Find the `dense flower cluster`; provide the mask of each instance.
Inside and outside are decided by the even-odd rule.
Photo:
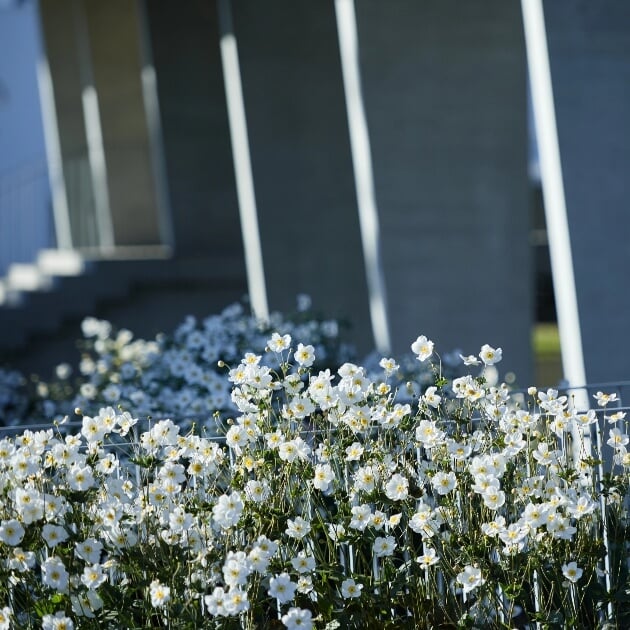
[[[88,342],[80,368],[83,378],[74,406],[94,410],[100,405],[120,405],[133,408],[139,415],[166,416],[180,420],[206,418],[217,412],[233,411],[230,395],[230,384],[224,371],[217,367],[222,363],[233,364],[247,351],[262,352],[271,331],[287,334],[317,349],[319,365],[338,366],[352,355],[353,349],[339,338],[339,325],[336,320],[316,318],[310,310],[310,299],[300,295],[297,314],[286,317],[278,313],[272,314],[268,322],[246,313],[242,304],[236,303],[200,322],[190,315],[171,335],[161,335],[153,341],[136,340],[128,330],[113,332],[109,322],[87,318],[82,325],[84,335]],[[269,367],[275,368],[272,355]]]
[[[83,418],[76,434],[65,424],[42,432],[27,431],[0,441],[0,474],[3,500],[0,507],[0,627],[109,628],[130,627],[206,628],[528,627],[537,623],[553,627],[603,627],[606,622],[624,625],[629,620],[626,522],[624,507],[630,463],[624,413],[612,394],[596,393],[594,410],[576,411],[570,399],[553,390],[512,395],[504,384],[489,385],[484,373],[501,359],[501,349],[486,346],[465,361],[478,371],[449,379],[442,374],[432,342],[422,336],[411,346],[418,362],[430,366],[435,380],[415,398],[396,388],[396,362],[382,360],[386,378],[372,379],[364,367],[346,361],[335,371],[317,368],[317,348],[301,342],[294,347],[290,333],[278,330],[267,337],[263,348],[224,368],[232,388],[228,396],[235,410],[223,438],[186,431],[169,419],[157,420],[143,430],[134,415],[109,406]],[[609,426],[601,453],[600,422]],[[606,457],[610,472],[604,476],[598,455]]]
[[[316,367],[334,369],[356,355],[353,346],[342,338],[343,324],[334,319],[323,317],[312,311],[310,297],[299,295],[295,312],[286,315],[276,312],[264,321],[247,312],[243,303],[234,303],[218,314],[209,316],[200,321],[189,315],[172,333],[163,333],[151,340],[137,339],[129,329],[116,330],[110,322],[89,317],[82,322],[81,358],[78,375],[73,375],[69,363],[59,364],[52,382],[37,375],[31,383],[16,370],[0,370],[0,426],[39,421],[43,418],[71,416],[77,407],[88,413],[97,413],[101,406],[132,408],[138,416],[171,417],[182,423],[188,420],[204,421],[217,413],[234,412],[230,397],[230,385],[226,372],[218,367],[220,362],[236,363],[246,351],[262,352],[272,331],[280,332],[313,347],[317,355]]]

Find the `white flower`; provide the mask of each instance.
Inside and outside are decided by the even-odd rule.
[[[448,473],[440,471],[431,478],[431,482],[436,491],[441,495],[449,494],[457,485],[457,479],[454,472],[448,472]]]
[[[577,564],[575,561],[573,561],[566,564],[562,565],[562,572],[565,577],[572,583],[576,583],[582,577],[583,571]]]
[[[24,528],[18,520],[14,519],[9,519],[11,520],[2,521],[0,525],[0,541],[10,546],[16,546],[22,541],[25,534]]]
[[[346,530],[344,526],[340,524],[329,523],[327,526],[328,531],[328,535],[331,540],[332,541],[337,543],[343,540],[346,534]]]
[[[99,562],[103,545],[100,541],[93,538],[88,538],[81,543],[77,543],[75,549],[75,555],[90,564],[95,564]]]
[[[170,588],[162,584],[157,580],[153,580],[150,585],[150,591],[151,605],[155,608],[161,607],[165,605],[170,601],[171,597],[170,592]]]
[[[581,518],[581,517],[591,513],[597,508],[597,503],[588,496],[585,495],[580,497],[576,502],[567,505],[567,512],[577,519]]]
[[[61,559],[56,556],[51,556],[41,564],[42,576],[42,582],[47,586],[54,589],[59,592],[65,592],[68,586],[69,576]]]
[[[236,491],[228,495],[221,495],[212,510],[213,519],[222,529],[228,529],[237,524],[243,511],[244,505],[240,494]]]
[[[354,483],[355,489],[366,492],[370,492],[375,489],[375,485],[379,478],[378,469],[374,466],[364,466],[357,470],[354,476]]]
[[[226,603],[227,597],[223,587],[216,587],[211,594],[204,597],[204,602],[208,613],[214,616],[226,616],[227,614]]]
[[[593,395],[597,402],[599,406],[603,407],[607,406],[608,403],[617,401],[618,397],[616,393],[608,394],[599,391]]]
[[[327,491],[329,488],[331,483],[335,478],[334,472],[329,464],[320,464],[315,467],[313,483],[315,488],[323,492]]]
[[[314,347],[311,345],[306,345],[306,346],[301,343],[300,342],[294,356],[297,363],[302,367],[310,367],[314,362],[315,358]]]
[[[422,398],[424,402],[434,408],[438,408],[441,400],[440,396],[436,394],[437,387],[433,386],[429,386],[426,390]]]
[[[84,466],[74,465],[67,471],[66,476],[69,487],[73,490],[80,491],[87,490],[95,485],[95,481],[91,467],[87,465]]]
[[[238,552],[229,552],[223,566],[222,571],[225,583],[231,587],[244,586],[247,582],[248,577],[252,571],[251,565],[247,556],[242,550]]]
[[[283,442],[279,445],[278,454],[281,459],[290,463],[298,459],[305,460],[310,453],[310,448],[302,438],[296,437],[295,439]]]
[[[349,527],[363,532],[370,522],[372,514],[370,506],[366,504],[355,506],[351,507],[352,518],[349,524]]]
[[[81,432],[88,442],[94,442],[101,441],[104,437],[107,430],[107,427],[100,417],[94,418],[85,415],[82,420],[82,428]]]
[[[349,578],[343,581],[341,585],[341,591],[342,595],[345,599],[356,598],[360,597],[363,585],[359,583],[356,583],[354,579]]]
[[[475,365],[475,366],[480,364],[480,362],[475,355],[469,355],[465,356],[460,354],[459,356],[462,361],[463,361],[464,365],[468,366]]]
[[[40,492],[33,488],[17,488],[15,495],[15,507],[19,515],[22,522],[27,525],[42,519],[44,515],[44,503],[43,498]]]
[[[312,592],[314,588],[313,581],[311,576],[302,574],[298,577],[297,588],[297,592],[304,594],[308,594]],[[316,597],[315,593],[313,597]]]
[[[459,573],[456,578],[457,582],[461,585],[464,593],[468,593],[473,590],[482,585],[485,581],[482,576],[482,572],[479,568],[467,565],[462,572]]]
[[[614,448],[618,448],[626,445],[630,442],[628,435],[622,432],[618,428],[614,428],[609,431],[609,438],[607,441],[608,445]]]
[[[425,550],[424,554],[415,559],[424,569],[425,569],[439,562],[439,558],[434,548],[428,547]]]
[[[364,448],[361,443],[355,442],[345,449],[346,455],[346,461],[359,461],[364,452]]]
[[[402,518],[402,513],[396,513],[390,515],[387,522],[389,526],[389,527],[393,528],[398,526],[399,525]]]
[[[307,535],[311,529],[310,522],[309,522],[298,516],[293,520],[288,518],[288,526],[286,530],[286,535],[293,538],[300,539]]]
[[[409,483],[407,478],[399,474],[394,474],[386,485],[385,488],[385,493],[388,498],[393,501],[403,500],[407,499]]]
[[[395,373],[399,370],[399,366],[393,358],[382,358],[379,362],[379,366],[384,370],[386,375],[389,376]]]
[[[225,604],[226,613],[231,616],[235,616],[249,609],[249,603],[246,591],[236,587],[230,589],[226,595]]]
[[[263,503],[270,495],[270,489],[268,483],[265,481],[262,482],[257,480],[249,480],[245,487],[245,494],[248,499],[256,503]]]
[[[504,517],[500,516],[494,520],[488,523],[484,523],[481,527],[481,531],[487,536],[491,537],[495,537],[505,530],[505,524],[506,522]]]
[[[10,630],[12,614],[11,609],[7,606],[3,607],[5,608],[0,609],[0,630]]]
[[[619,411],[612,414],[604,416],[606,420],[610,423],[614,423],[625,418],[627,414],[626,413],[626,412]]]
[[[431,536],[438,530],[438,525],[434,518],[433,510],[426,503],[421,503],[417,510],[409,521],[409,526],[414,532],[419,533],[425,536]]]
[[[305,418],[315,411],[315,405],[307,395],[303,395],[301,396],[297,396],[293,398],[283,412],[287,414],[287,417],[301,419]]]
[[[291,343],[291,336],[287,334],[281,336],[278,332],[274,332],[271,337],[267,342],[267,346],[274,352],[279,353],[289,348]]]
[[[489,344],[484,344],[481,349],[479,356],[483,362],[486,366],[490,366],[495,364],[501,361],[502,357],[502,348],[494,348],[488,345]]]
[[[36,557],[34,552],[30,551],[25,551],[20,547],[16,547],[12,550],[12,554],[7,559],[7,565],[9,569],[19,572],[25,572],[34,567],[36,563]]]
[[[421,420],[416,430],[416,439],[420,444],[426,448],[432,448],[442,443],[445,438],[445,433],[440,429],[439,429],[434,421],[426,420]]]
[[[501,539],[503,543],[509,546],[517,544],[523,541],[527,536],[529,532],[529,527],[520,525],[517,523],[513,523],[498,533],[499,538]]]
[[[432,341],[428,340],[426,336],[421,335],[412,343],[411,348],[412,352],[417,355],[417,359],[422,362],[423,362],[431,356],[433,352],[434,344]]]
[[[42,619],[42,630],[74,630],[74,623],[70,618],[66,617],[64,611],[58,611],[55,615],[49,614],[44,615]]]
[[[294,569],[299,573],[307,573],[311,572],[315,569],[316,565],[315,558],[311,555],[307,555],[305,551],[300,551],[297,556],[291,559],[291,563]]]
[[[275,598],[282,604],[292,600],[294,597],[297,584],[292,582],[288,573],[285,572],[270,579],[270,586],[267,592],[270,597]]]
[[[499,508],[504,505],[505,501],[505,493],[497,488],[492,486],[490,486],[482,495],[485,504],[489,509],[495,510]]]
[[[392,555],[396,547],[395,538],[392,536],[388,536],[384,537],[377,537],[373,544],[373,552],[376,557],[383,557]]]
[[[312,630],[313,627],[312,614],[310,610],[291,607],[281,619],[282,623],[290,630]]]
[[[64,528],[59,525],[53,525],[47,522],[42,529],[42,537],[47,546],[53,549],[59,544],[65,541],[68,537],[68,532]]]
[[[103,573],[101,564],[94,564],[93,565],[85,567],[82,575],[81,576],[81,582],[89,589],[96,589],[107,580],[107,576]]]
[[[95,612],[102,608],[104,603],[102,599],[95,590],[87,590],[86,592],[71,595],[71,603],[73,611],[76,615],[89,618],[91,619],[95,617]]]

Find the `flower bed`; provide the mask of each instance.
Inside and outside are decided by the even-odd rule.
[[[116,330],[110,322],[89,317],[82,322],[83,337],[77,343],[80,353],[78,374],[74,374],[69,363],[61,363],[56,370],[57,377],[51,381],[36,374],[28,379],[13,369],[0,370],[0,426],[40,422],[44,418],[71,416],[77,407],[88,413],[97,414],[101,407],[110,405],[133,409],[138,416],[174,417],[180,425],[190,421],[203,422],[217,413],[223,415],[234,410],[230,397],[230,385],[226,371],[218,368],[218,362],[237,363],[245,352],[263,352],[268,337],[273,331],[291,335],[302,343],[313,346],[317,353],[317,367],[334,369],[356,356],[353,346],[343,339],[344,323],[321,315],[313,310],[309,296],[300,295],[297,300],[297,311],[288,314],[272,313],[268,321],[263,321],[247,311],[243,303],[232,303],[220,313],[209,316],[200,321],[190,315],[174,331],[162,333],[149,340],[138,338],[128,329]]]
[[[418,364],[432,375],[433,384],[424,383],[410,400],[407,387],[396,389],[398,367],[394,359],[382,359],[383,378],[370,377],[364,367],[346,362],[335,371],[316,369],[317,353],[311,343],[293,346],[290,334],[275,332],[266,338],[265,348],[223,368],[231,384],[232,418],[205,433],[184,430],[168,419],[156,419],[145,426],[130,413],[110,407],[82,418],[76,431],[67,423],[42,432],[26,431],[0,441],[0,474],[3,496],[0,515],[0,626],[59,628],[307,628],[590,627],[629,626],[626,499],[630,458],[626,451],[625,415],[612,394],[597,393],[596,410],[576,412],[567,398],[552,390],[513,395],[505,385],[489,385],[485,372],[501,358],[500,350],[486,346],[465,361],[474,373],[447,379],[430,340],[420,336],[412,346]],[[600,457],[600,422],[605,425],[611,472],[603,475]]]

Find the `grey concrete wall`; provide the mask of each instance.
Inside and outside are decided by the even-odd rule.
[[[454,0],[396,1],[356,0],[363,89],[370,133],[394,351],[405,351],[420,332],[429,335],[445,353],[459,346],[467,353],[477,351],[482,342],[504,347],[506,369],[514,370],[522,384],[531,376],[532,279],[529,240],[525,56],[519,3],[494,0],[461,3]],[[333,3],[304,0],[277,0],[272,3],[232,0],[234,28],[238,44],[270,308],[292,309],[297,292],[310,293],[316,306],[329,315],[348,318],[354,323],[354,339],[363,351],[373,345]],[[212,256],[220,267],[243,255],[219,47],[218,20],[215,3],[146,0],[145,7],[158,84],[177,256]]]
[[[272,309],[288,310],[294,308],[296,294],[303,292],[312,296],[315,307],[330,315],[349,318],[353,323],[352,338],[364,351],[373,347],[344,96],[333,2],[318,3],[307,0],[278,0],[272,4],[235,0],[233,4],[233,21],[238,44],[269,303]]]
[[[170,0],[146,0],[146,7],[152,52],[157,78],[176,253],[180,256],[216,256],[218,265],[222,259],[242,258],[243,252],[220,54],[217,9],[214,2],[174,2]]]
[[[420,332],[434,339],[444,353],[460,346],[467,353],[476,353],[483,342],[503,347],[505,359],[501,366],[516,373],[519,383],[526,384],[531,377],[532,277],[529,240],[530,223],[527,172],[526,61],[519,3],[500,0],[461,3],[454,0],[397,1],[356,0],[363,89],[371,138],[377,201],[379,209],[390,318],[395,350],[406,350]]]
[[[630,336],[628,332],[628,313],[630,309],[630,216],[629,212],[630,126],[630,4],[624,0],[607,0],[594,3],[575,1],[559,3],[546,1],[544,5],[561,156],[578,297],[587,379],[591,382],[630,379]]]

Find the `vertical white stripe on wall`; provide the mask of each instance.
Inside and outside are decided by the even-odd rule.
[[[62,157],[53,87],[48,60],[43,52],[37,64],[37,77],[46,151],[56,242],[58,249],[70,249],[73,245],[68,203],[64,178]]]
[[[245,110],[242,89],[237,44],[233,30],[230,0],[219,0],[218,7],[220,30],[220,46],[233,157],[241,226],[244,248],[250,303],[256,316],[263,319],[268,319],[269,314],[262,251],[258,220]]]
[[[586,380],[578,306],[560,155],[542,0],[521,0],[522,8],[532,101],[539,155],[540,172],[544,203],[561,347],[564,378],[573,386],[585,385]],[[575,404],[588,406],[588,400],[580,401]]]
[[[138,17],[141,66],[141,82],[144,107],[146,116],[150,147],[150,154],[158,212],[159,229],[162,244],[174,247],[175,243],[172,218],[172,211],[169,201],[170,197],[164,152],[164,148],[156,72],[154,67],[146,6],[144,0],[136,0],[136,13]]]
[[[377,350],[382,353],[391,352],[391,339],[387,312],[386,291],[380,251],[380,240],[378,214],[374,188],[370,142],[361,86],[358,50],[358,40],[354,0],[335,0],[335,5],[342,71],[357,199],[361,234],[369,295],[370,313],[375,345]]]
[[[75,30],[77,42],[80,76],[82,91],[81,95],[89,163],[92,181],[98,233],[98,245],[102,251],[108,251],[114,248],[115,242],[109,195],[105,154],[97,91],[95,85],[92,69],[92,59],[87,25],[84,6],[80,0],[75,0],[74,7]]]

